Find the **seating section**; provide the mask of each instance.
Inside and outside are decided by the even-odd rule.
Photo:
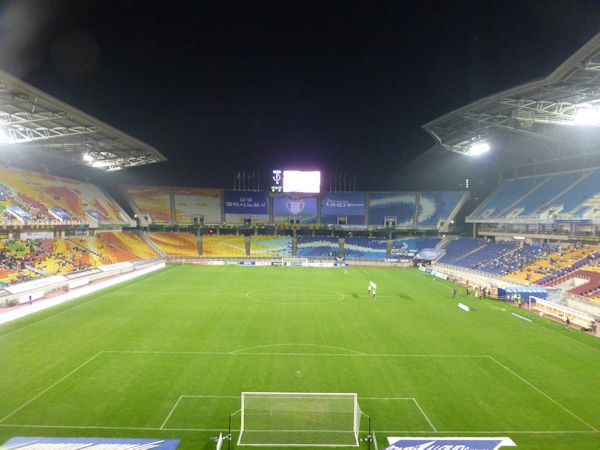
[[[566,214],[571,213],[584,212],[585,203],[596,195],[600,193],[600,170],[596,170],[585,174],[581,180],[563,194],[551,201],[545,206],[550,207],[562,207],[560,214]],[[581,214],[576,214],[574,215],[578,216]]]
[[[349,237],[345,239],[344,248],[344,254],[347,259],[361,259],[382,260],[386,258],[387,250],[387,240],[383,239],[379,239],[358,237]]]
[[[533,192],[515,205],[512,210],[521,209],[519,216],[527,216],[531,215],[543,205],[558,195],[579,180],[582,176],[581,172],[569,172],[571,173],[559,174],[552,176],[544,183],[540,183],[538,188]]]
[[[168,256],[195,257],[199,256],[196,236],[190,233],[180,232],[151,232],[147,234],[150,240]]]
[[[289,236],[252,236],[250,240],[250,257],[288,257],[292,256],[292,238]]]
[[[134,208],[141,215],[145,222],[156,223],[172,223],[171,204],[171,189],[163,186],[126,186],[126,191]]]
[[[416,209],[416,193],[412,192],[390,192],[388,193],[373,193],[369,195],[369,207],[368,205],[369,224],[383,226],[387,218],[395,218],[397,227],[413,227]]]
[[[455,240],[450,241],[445,248],[446,252],[444,256],[438,261],[441,263],[456,265],[461,265],[460,261],[473,252],[485,246],[485,240],[481,239],[464,238],[460,238]]]
[[[175,213],[175,221],[178,223],[193,223],[194,218],[203,217],[204,223],[211,224],[221,223],[221,191],[217,189],[190,188],[179,187],[173,189],[173,198]]]
[[[96,186],[75,180],[46,175],[32,171],[0,166],[0,224],[88,224],[92,225],[101,224],[133,224],[133,222],[114,200],[110,198]]]
[[[441,220],[449,220],[452,213],[465,193],[463,192],[422,192],[419,197],[417,225],[421,228],[435,228]]]
[[[542,254],[540,258],[524,266],[519,270],[509,275],[508,278],[517,281],[522,281],[535,282],[538,284],[544,284],[570,272],[589,263],[587,258],[598,250],[598,247],[585,247],[576,249],[561,251],[548,249]]]
[[[392,246],[392,253],[402,255],[412,256],[417,253],[421,250],[427,248],[434,248],[441,242],[441,238],[423,237],[425,238],[398,238],[393,241]]]
[[[339,252],[339,239],[334,237],[321,237],[299,236],[297,242],[296,257],[328,258],[337,255]]]
[[[477,222],[477,219],[497,219],[501,221],[508,221],[518,218],[553,220],[583,219],[592,219],[600,209],[600,170],[585,170],[573,172],[517,179],[506,181],[501,188],[480,205],[468,218],[468,222]]]
[[[523,197],[540,183],[546,180],[542,179],[536,178],[526,178],[509,180],[504,183],[498,191],[493,195],[481,204],[471,215],[473,217],[487,218],[492,217],[498,217],[503,211]]]
[[[120,249],[132,256],[135,259],[148,259],[157,258],[158,256],[152,248],[141,238],[137,234],[128,232],[105,232],[98,234],[98,238],[114,248]]]
[[[247,257],[245,237],[241,235],[204,235],[202,238],[202,255],[209,257]]]

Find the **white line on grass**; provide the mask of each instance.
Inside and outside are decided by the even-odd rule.
[[[31,403],[54,387],[69,377],[80,369],[103,353],[102,351],[96,354],[74,369],[42,391],[7,415],[0,420],[0,424]]]
[[[431,427],[433,431],[437,432],[438,431],[428,416],[422,408],[416,399],[417,398],[414,398],[412,399],[417,407],[425,418],[428,423]]]
[[[174,405],[169,412],[167,416],[163,422],[160,427],[160,429],[164,429],[164,427],[177,407],[181,400],[183,396],[179,396],[179,397]]]
[[[223,431],[223,428],[170,428],[142,427],[93,426],[61,425],[43,425],[21,424],[4,424],[0,423],[0,427],[7,428],[34,428],[57,429],[81,429],[130,430],[153,431],[171,431],[194,432],[216,432]],[[595,434],[599,431],[585,430],[573,430],[555,431],[551,430],[545,431],[538,430],[534,431],[518,430],[496,430],[484,431],[462,430],[442,430],[438,431],[426,430],[379,430],[376,432],[390,434],[397,433],[434,434],[449,434],[453,433],[460,434]],[[231,430],[237,432],[240,430]]]
[[[577,415],[559,402],[524,378],[508,367],[500,362],[492,356],[488,356],[489,358],[501,367],[526,384],[558,406],[566,412],[588,427],[595,432],[598,432],[598,430],[586,421]]]
[[[365,355],[365,353],[358,351],[341,347],[324,345],[316,344],[289,343],[284,343],[280,344],[270,344],[248,347],[242,349],[236,350],[229,352],[233,354],[239,353],[243,355],[245,351],[254,349],[274,347],[281,346],[290,346],[309,347],[313,347],[331,349],[341,350],[349,352],[356,354]]]
[[[110,292],[106,292],[95,297],[89,300],[66,309],[50,315],[40,320],[33,322],[11,331],[0,335],[0,339],[37,324],[71,311],[78,308],[92,303],[113,293],[112,290]],[[139,279],[126,286],[115,285],[104,288],[108,289],[120,286],[120,289],[127,289],[149,279],[151,276],[143,276]],[[170,271],[170,268],[166,268],[159,271],[148,274],[154,277],[162,275]],[[51,311],[53,308],[49,308],[47,311]],[[94,295],[94,293],[90,293],[89,295]]]
[[[134,350],[105,350],[104,353],[141,354],[172,354],[218,356],[297,356],[352,357],[370,357],[375,358],[379,357],[418,358],[489,358],[489,355],[473,355],[451,354],[378,354],[356,353],[308,353],[256,352],[246,352],[242,353],[222,352],[194,351],[156,351]]]

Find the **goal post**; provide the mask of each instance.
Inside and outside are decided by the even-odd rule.
[[[283,267],[284,266],[304,266],[308,264],[308,258],[298,257],[282,257],[281,262]]]
[[[242,392],[241,397],[241,418],[240,431],[237,446],[277,447],[358,447],[360,443],[359,437],[361,414],[356,393]]]

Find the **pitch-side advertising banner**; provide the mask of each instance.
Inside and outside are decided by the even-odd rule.
[[[97,450],[112,448],[122,450],[174,450],[179,446],[180,440],[164,439],[139,439],[117,438],[60,438],[38,437],[15,437],[6,442],[2,448],[14,450],[19,449],[42,449],[46,448],[54,450]]]
[[[389,446],[384,450],[478,450],[495,450],[501,447],[516,447],[516,445],[509,437],[412,437],[388,437]]]

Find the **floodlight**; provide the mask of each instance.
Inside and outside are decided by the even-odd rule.
[[[488,143],[484,142],[477,142],[473,144],[472,144],[468,151],[468,155],[473,156],[477,156],[487,152],[490,150],[490,146]]]
[[[8,144],[13,142],[11,137],[8,131],[9,130],[4,127],[0,127],[0,144]]]
[[[574,121],[576,124],[587,125],[600,125],[600,109],[592,107],[583,107],[577,111],[574,117]]]

